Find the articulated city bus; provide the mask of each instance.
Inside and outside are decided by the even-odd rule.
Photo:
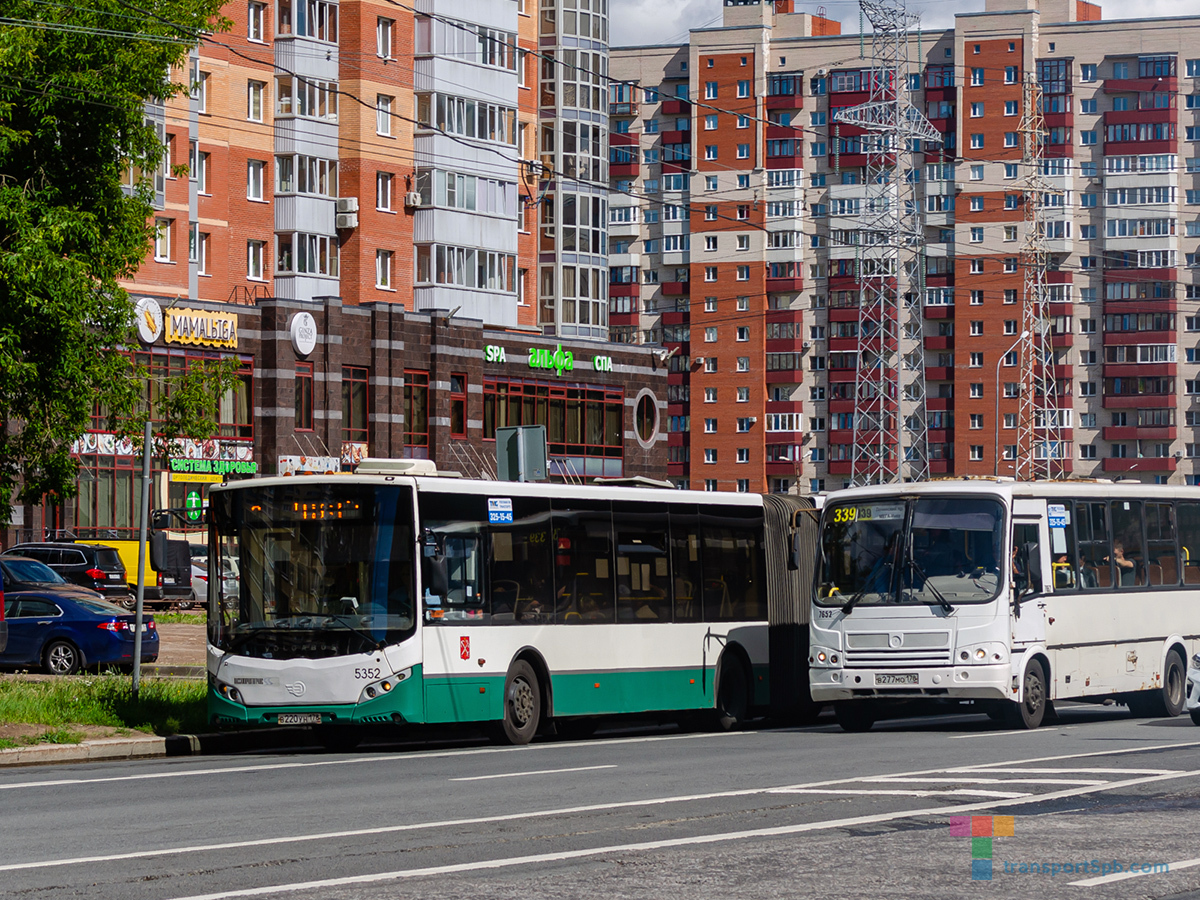
[[[353,745],[364,724],[488,722],[498,736],[518,745],[551,728],[583,732],[605,714],[706,712],[726,728],[763,709],[793,717],[814,713],[807,691],[807,624],[816,524],[811,502],[796,498],[605,485],[576,486],[467,480],[436,475],[430,463],[367,460],[353,474],[257,479],[213,487],[210,496],[210,569],[238,575],[209,580],[209,710],[213,725],[312,724],[330,744]]]
[[[888,706],[915,699],[975,700],[993,717],[1022,728],[1037,728],[1053,699],[1117,699],[1137,714],[1175,716],[1184,709],[1186,665],[1200,640],[1200,490],[1179,487],[1078,482],[950,481],[852,489],[831,496],[823,511],[810,632],[810,681],[813,700],[832,703],[845,730],[867,730]]]

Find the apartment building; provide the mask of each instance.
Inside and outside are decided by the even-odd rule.
[[[1026,76],[1040,84],[1045,122],[1045,234],[1050,250],[1051,327],[1064,468],[1075,476],[1197,483],[1200,452],[1200,357],[1189,332],[1200,331],[1200,150],[1200,18],[1103,20],[1099,6],[1077,0],[988,0],[984,12],[956,15],[954,28],[909,34],[910,93],[942,138],[919,146],[911,173],[924,222],[922,322],[932,476],[1013,474],[1019,397],[1018,354],[1023,293],[1024,171],[1019,127]],[[868,162],[863,130],[837,122],[836,113],[869,97],[871,36],[843,33],[840,23],[794,11],[790,1],[725,0],[722,25],[693,30],[686,45],[613,48],[611,55],[610,327],[614,341],[662,344],[668,375],[669,472],[677,485],[720,490],[820,491],[843,487],[851,474],[860,291],[857,226]]]
[[[237,358],[242,384],[221,404],[218,434],[183,450],[216,477],[349,467],[365,455],[424,458],[467,475],[495,475],[495,430],[508,425],[546,425],[551,477],[576,481],[595,476],[665,476],[665,374],[656,367],[656,348],[607,343],[607,0],[414,0],[412,5],[368,0],[232,0],[224,9],[232,28],[200,43],[177,79],[191,83],[191,93],[147,110],[169,152],[155,180],[155,239],[152,252],[125,286],[138,304],[139,356],[154,379],[205,358]],[[79,503],[21,512],[22,537],[66,527],[90,536],[131,531],[137,460],[99,414],[77,449],[82,468]],[[168,460],[155,475],[155,506],[181,506],[186,491],[206,489],[196,470],[172,472]]]

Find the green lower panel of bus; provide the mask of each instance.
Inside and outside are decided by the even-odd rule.
[[[208,695],[209,722],[217,726],[246,725],[279,725],[279,715],[296,713],[319,714],[323,723],[381,724],[418,723],[424,721],[424,701],[420,666],[415,666],[412,676],[397,685],[389,692],[360,703],[348,704],[316,704],[248,707],[230,701],[210,688]]]

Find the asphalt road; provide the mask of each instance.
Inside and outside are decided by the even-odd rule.
[[[1200,730],[1187,719],[1134,719],[1121,707],[1062,708],[1060,722],[1033,732],[1001,731],[981,715],[887,721],[866,735],[846,735],[832,724],[803,729],[761,729],[729,734],[679,733],[657,729],[612,733],[584,742],[554,741],[507,749],[466,740],[454,744],[373,746],[347,755],[313,751],[0,771],[0,892],[6,898],[102,898],[106,900],[271,897],[293,900],[630,897],[738,898],[813,897],[1200,897]],[[1131,867],[1167,863],[1171,871],[1129,877]],[[989,851],[993,880],[981,880]]]

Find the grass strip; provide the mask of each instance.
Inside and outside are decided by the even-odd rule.
[[[21,723],[50,726],[55,734],[68,735],[70,725],[93,725],[132,729],[162,735],[203,732],[206,724],[206,686],[203,681],[143,680],[140,686],[140,697],[133,700],[130,677],[113,673],[94,676],[79,676],[48,680],[6,679],[0,683],[0,722]]]
[[[157,612],[147,611],[153,614],[156,624],[197,624],[201,625],[206,624],[207,619],[205,613],[170,612]]]

